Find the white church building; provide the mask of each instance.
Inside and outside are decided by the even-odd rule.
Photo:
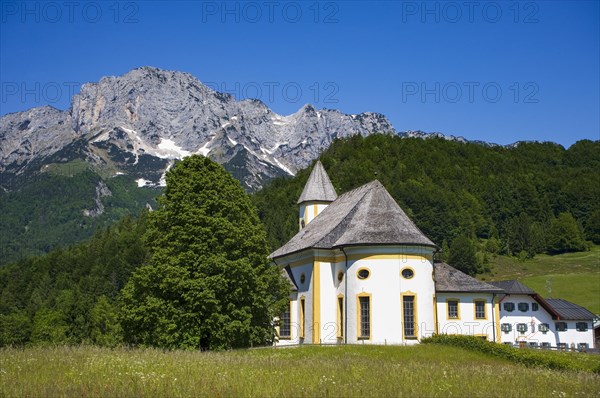
[[[437,246],[417,228],[379,181],[373,181],[338,197],[321,163],[317,161],[299,199],[299,232],[288,242],[270,255],[271,260],[283,270],[292,287],[288,309],[279,317],[277,345],[320,344],[416,344],[421,338],[437,334],[462,334],[479,336],[492,341],[540,347],[553,347],[586,349],[593,346],[593,314],[581,307],[563,300],[544,300],[534,292],[515,281],[488,283],[481,282],[445,264],[433,261]]]

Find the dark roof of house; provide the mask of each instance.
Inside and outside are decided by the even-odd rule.
[[[434,243],[428,239],[408,217],[379,181],[373,181],[342,195],[327,207],[288,242],[269,256],[276,258],[311,248],[324,249],[330,249],[355,245],[412,245],[436,247]]]
[[[578,305],[562,299],[546,299],[546,301],[559,315],[560,319],[567,320],[592,320],[597,317],[588,310]]]
[[[504,290],[508,294],[514,294],[535,295],[536,292],[516,280],[507,280],[505,281],[494,281],[489,283],[495,286]]]
[[[317,161],[311,172],[309,178],[297,203],[309,202],[313,201],[320,202],[334,202],[337,198],[337,194],[323,166],[320,161]]]
[[[298,291],[298,288],[296,283],[295,282],[293,275],[289,266],[287,266],[282,269],[282,272],[284,277],[289,283],[292,291]]]
[[[478,280],[456,269],[445,263],[435,263],[434,270],[435,290],[438,292],[474,292],[497,293],[504,293],[503,289],[499,288],[495,286]]]
[[[516,294],[529,295],[535,300],[550,314],[556,319],[560,319],[561,315],[542,297],[533,290],[521,283],[516,280],[508,280],[504,281],[500,281],[488,282],[491,284],[504,290],[507,295]]]

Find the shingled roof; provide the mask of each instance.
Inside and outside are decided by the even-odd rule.
[[[505,281],[496,281],[489,283],[504,290],[508,294],[519,294],[532,295],[536,294],[536,292],[516,280],[507,280]]]
[[[288,242],[269,256],[276,258],[311,248],[324,249],[330,249],[355,245],[414,245],[436,247],[434,243],[428,239],[408,217],[378,180],[369,183],[342,195],[325,209]]]
[[[474,292],[497,293],[504,293],[503,289],[499,288],[495,286],[478,280],[456,269],[445,263],[435,263],[434,268],[434,272],[435,288],[436,292]]]
[[[297,203],[309,202],[313,201],[318,202],[334,202],[337,198],[337,194],[321,162],[317,161],[312,171],[300,197]]]
[[[546,301],[559,315],[561,320],[592,320],[597,317],[588,310],[578,305],[562,299],[546,299]]]

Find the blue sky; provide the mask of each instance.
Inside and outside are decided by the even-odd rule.
[[[148,65],[171,70],[187,71],[213,88],[229,92],[238,98],[257,97],[279,114],[291,114],[306,103],[350,113],[373,111],[385,114],[397,130],[423,130],[506,144],[519,140],[549,140],[568,146],[580,139],[600,139],[600,9],[598,1],[542,2],[427,2],[295,1],[111,2],[81,1],[27,2],[1,0],[0,52],[1,114],[25,110],[34,106],[51,105],[63,110],[70,105],[70,97],[82,83],[98,81],[102,76],[121,75],[136,67]]]

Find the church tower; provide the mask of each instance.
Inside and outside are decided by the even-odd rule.
[[[299,228],[302,229],[330,204],[337,199],[337,194],[321,162],[317,161],[312,171],[300,197],[297,203],[299,204]]]

